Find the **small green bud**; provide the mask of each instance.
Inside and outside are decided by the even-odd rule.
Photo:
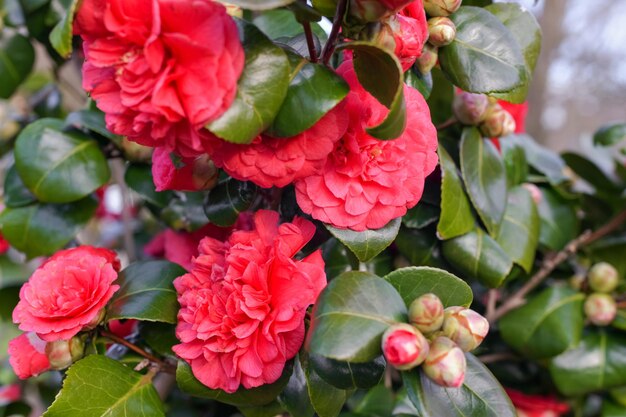
[[[448,17],[435,17],[428,20],[428,29],[429,35],[428,42],[435,46],[440,47],[450,44],[456,38],[456,26]]]
[[[460,387],[464,381],[466,369],[466,361],[464,353],[453,341],[446,337],[438,337],[431,343],[430,350],[426,359],[421,368],[429,378],[439,385],[446,387]]]
[[[476,94],[462,91],[464,92],[455,95],[453,102],[453,111],[455,116],[462,124],[469,125],[477,125],[485,119],[487,113],[487,109],[489,105],[489,101],[487,96],[483,94]]]
[[[59,370],[67,368],[73,363],[83,357],[84,349],[84,342],[80,337],[75,336],[68,340],[62,340],[46,343],[45,352],[49,360],[51,369],[55,370]]]
[[[416,59],[416,64],[421,74],[428,74],[437,63],[438,59],[438,48],[432,45],[427,43],[423,47],[421,55]]]
[[[432,293],[427,293],[414,300],[410,305],[408,315],[410,323],[423,333],[431,333],[440,329],[443,323],[444,317],[444,307],[439,297]]]
[[[450,307],[444,310],[443,334],[454,342],[464,351],[468,352],[474,349],[480,345],[488,333],[489,329],[489,323],[483,316],[470,309],[459,307]]]
[[[433,16],[448,16],[458,10],[461,5],[462,0],[424,0],[424,8],[428,15]]]
[[[584,305],[584,310],[587,317],[592,323],[598,326],[607,326],[615,319],[617,312],[617,308],[615,300],[609,294],[593,293],[586,298]]]
[[[487,137],[500,137],[509,135],[515,132],[516,124],[514,119],[510,113],[505,110],[498,104],[491,104],[488,108],[484,121],[479,126],[482,133]]]
[[[593,265],[588,272],[589,285],[593,291],[605,293],[609,293],[613,291],[617,288],[619,281],[619,277],[617,269],[607,262],[601,262]]]

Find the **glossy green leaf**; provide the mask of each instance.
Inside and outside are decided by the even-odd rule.
[[[81,130],[86,133],[90,132],[94,132],[106,138],[116,142],[122,139],[121,137],[112,133],[106,128],[105,115],[103,112],[97,109],[95,110],[88,109],[86,110],[81,110],[73,112],[67,115],[65,122],[66,126]]]
[[[408,228],[421,229],[435,222],[439,219],[441,211],[438,205],[434,205],[427,203],[422,200],[422,201],[412,208],[408,210],[406,215],[402,217],[402,224]]]
[[[484,93],[507,92],[519,87],[527,82],[525,61],[520,47],[516,38],[498,18],[484,9],[466,6],[461,8],[450,17],[457,27],[456,38],[451,44],[439,49],[439,61],[442,69],[446,75],[452,82],[463,90],[475,93]]]
[[[353,410],[355,414],[363,416],[381,417],[390,416],[394,406],[394,394],[390,389],[381,384],[369,390],[356,405]]]
[[[309,400],[309,391],[307,385],[307,379],[298,354],[294,360],[293,372],[290,377],[288,383],[278,397],[280,402],[292,417],[313,417],[315,412]]]
[[[219,389],[215,390],[208,388],[195,378],[189,365],[185,361],[180,361],[177,368],[176,375],[177,384],[182,391],[193,396],[211,399],[224,403],[239,406],[259,406],[272,402],[288,383],[292,370],[292,365],[288,362],[280,378],[275,383],[262,385],[256,388],[248,389],[241,387],[235,392],[231,394]]]
[[[283,414],[286,410],[278,401],[274,401],[267,404],[259,406],[239,406],[237,407],[242,415],[245,417],[275,417]],[[183,417],[188,417],[184,415]]]
[[[12,322],[12,313],[14,309],[17,305],[20,299],[19,295],[21,287],[21,285],[15,285],[13,286],[0,286],[0,321]],[[5,271],[0,270],[1,273]]]
[[[171,323],[177,323],[176,316],[179,309],[176,292],[173,285],[173,280],[185,274],[186,270],[177,264],[167,261],[166,260],[135,262],[120,272],[119,276],[116,282],[120,287],[111,300],[107,312],[107,320],[122,319],[133,319]]]
[[[322,256],[325,262],[325,270],[328,281],[344,272],[346,272],[358,269],[359,263],[358,259],[352,253],[348,248],[336,239],[332,238],[322,245]]]
[[[395,55],[370,42],[356,41],[340,45],[336,50],[348,49],[353,51],[353,63],[356,74],[361,85],[381,103],[390,110],[385,119],[378,126],[371,126],[366,129],[367,133],[378,139],[386,140],[398,138],[403,133],[406,126],[406,105],[403,92],[404,86],[404,78],[401,65]]]
[[[542,198],[538,206],[541,223],[540,230],[540,243],[552,250],[561,250],[568,243],[577,236],[579,226],[574,207],[567,201],[561,198],[557,193],[550,189],[542,188]]]
[[[162,403],[157,392],[151,382],[151,377],[147,375],[142,375],[112,359],[98,355],[91,355],[75,363],[67,372],[62,389],[49,409],[44,413],[42,417],[111,417],[142,416],[158,417],[165,416]]]
[[[601,417],[622,417],[626,415],[626,407],[622,405],[619,405],[611,401],[604,399],[602,406],[602,412]]]
[[[524,58],[526,74],[525,78],[526,82],[521,86],[508,93],[496,93],[492,96],[514,103],[520,103],[524,102],[528,93],[528,89],[532,76],[541,48],[542,35],[541,28],[534,15],[529,10],[517,3],[495,3],[484,8],[493,14],[508,28],[520,47]]]
[[[539,242],[540,222],[538,211],[536,206],[529,191],[519,185],[509,191],[507,204],[503,220],[497,236],[496,241],[515,263],[522,267],[528,273],[531,271],[535,257],[535,253]]]
[[[553,359],[550,364],[550,373],[555,384],[559,391],[567,396],[575,396],[602,390],[626,385],[626,335],[609,333],[602,331],[597,331],[585,335],[578,346],[561,354]]]
[[[503,161],[496,148],[490,141],[483,139],[476,128],[466,128],[463,132],[461,142],[460,157],[461,169],[464,182],[471,201],[490,234],[496,236],[503,218],[507,199],[507,191],[506,174]]]
[[[173,192],[169,191],[157,192],[152,177],[151,166],[144,164],[129,164],[126,170],[125,177],[125,181],[127,185],[149,203],[159,208],[165,208],[174,197]]]
[[[431,72],[424,75],[422,75],[414,66],[408,70],[404,73],[405,79],[405,83],[410,86],[418,90],[427,100],[430,96],[433,88],[433,78]]]
[[[506,141],[501,142],[507,142],[506,146],[511,146],[516,145],[523,148],[529,165],[548,179],[551,184],[556,185],[562,183],[568,179],[564,174],[566,166],[562,158],[555,152],[537,143],[533,138],[526,134],[515,134],[507,136]]]
[[[187,192],[185,193],[176,193],[175,196],[161,212],[160,217],[169,227],[178,230],[184,230],[192,232],[197,230],[209,223],[209,221],[203,207],[207,196],[205,192]]]
[[[626,139],[626,123],[618,123],[604,126],[600,129],[594,133],[593,140],[594,145],[601,146],[611,146],[616,144]]]
[[[257,188],[252,182],[242,182],[234,179],[230,179],[220,184],[210,192],[204,206],[204,211],[210,222],[218,226],[225,227],[232,226],[236,221],[240,212],[247,210],[253,202],[256,196]]]
[[[528,163],[525,150],[517,143],[513,141],[509,141],[508,139],[500,141],[501,152],[505,167],[508,187],[511,188],[526,182],[529,171]]]
[[[347,83],[333,71],[323,65],[310,63],[307,59],[298,57],[296,67],[292,70],[289,87],[285,98],[268,133],[273,136],[282,137],[292,137],[311,127],[317,122],[329,111],[345,98],[349,90]]]
[[[46,255],[51,255],[71,241],[81,228],[83,228],[94,214],[97,207],[97,202],[89,197],[74,203],[61,205],[51,204],[37,204],[16,208],[7,208],[0,215],[0,225],[3,234],[13,247],[26,254],[29,258]]]
[[[16,168],[25,185],[41,202],[64,203],[78,200],[88,195],[106,183],[110,177],[110,172],[107,161],[96,141],[92,140],[78,132],[63,132],[64,122],[57,119],[41,119],[25,127],[18,137],[15,146],[15,161]]]
[[[353,362],[369,362],[381,354],[381,334],[392,324],[406,320],[406,308],[402,299],[393,286],[383,279],[365,272],[347,272],[331,281],[318,298],[315,306],[307,343],[308,350],[312,353],[339,360]]]
[[[252,24],[238,19],[238,24],[245,54],[245,66],[238,83],[236,98],[228,110],[216,120],[208,124],[207,129],[224,140],[235,143],[244,144],[250,143],[259,134],[270,126],[277,114],[286,96],[289,84],[289,62],[283,50],[274,44],[259,30]],[[256,4],[274,3],[274,1],[248,0]]]
[[[346,390],[355,388],[368,389],[378,384],[382,378],[386,368],[386,362],[382,355],[369,362],[361,363],[354,363],[334,360],[320,355],[310,354],[309,359],[310,367],[316,371],[314,372],[325,381],[335,387]]]
[[[20,207],[31,204],[37,201],[36,197],[28,190],[16,170],[15,165],[12,165],[6,172],[4,187],[4,202],[6,206],[11,208]]]
[[[54,48],[62,57],[67,58],[72,54],[72,41],[74,16],[80,0],[65,0],[70,4],[66,9],[62,19],[57,24],[50,33],[49,38],[51,44]]]
[[[232,0],[228,2],[246,9],[251,10],[267,10],[285,6],[290,4],[296,0]]]
[[[475,227],[475,220],[471,210],[470,204],[464,190],[456,165],[446,150],[440,146],[438,150],[442,175],[441,192],[441,214],[437,227],[437,233],[440,238],[445,240],[459,236],[469,232]]]
[[[20,34],[15,34],[11,36],[3,36],[0,40],[0,81],[0,98],[4,99],[8,98],[16,91],[19,86],[29,75],[33,67],[35,59],[35,52],[33,47],[28,39]]]
[[[583,309],[584,295],[568,287],[550,287],[535,296],[530,297],[527,303],[502,317],[499,323],[502,337],[507,343],[525,356],[535,359],[548,358],[555,356],[578,344],[581,337],[584,324]]]
[[[347,394],[345,390],[339,389],[328,383],[318,375],[314,368],[308,367],[306,370],[306,377],[309,400],[318,417],[337,417],[341,411],[344,404],[347,398]]]
[[[599,191],[604,191],[610,193],[620,193],[624,187],[618,184],[617,184],[597,165],[592,161],[578,154],[571,152],[566,152],[561,155],[568,167],[572,169],[576,174],[579,177]]]
[[[438,125],[447,121],[453,116],[452,111],[452,104],[455,93],[455,87],[444,75],[441,70],[437,68],[433,68],[431,74],[433,81],[433,88],[427,101],[430,111],[431,117],[433,124]]]
[[[348,229],[339,229],[329,225],[325,225],[332,235],[334,236],[351,250],[361,262],[368,262],[385,249],[393,242],[397,235],[400,227],[401,222],[401,218],[396,218],[382,228],[373,230],[367,230],[359,232]]]
[[[431,266],[438,267],[442,266],[439,257],[439,242],[435,234],[435,231],[428,228],[420,230],[401,228],[395,241],[395,245],[401,254],[408,259],[411,265],[420,266]]]
[[[261,31],[271,39],[290,38],[298,35],[304,33],[302,25],[296,19],[295,14],[286,9],[273,9],[264,11],[255,16],[252,21]],[[312,22],[311,25],[313,33],[320,39],[326,40],[327,36],[325,32],[319,24]]]
[[[513,264],[511,259],[498,244],[495,240],[494,240],[481,229],[476,230],[462,236],[442,242],[443,256],[461,273],[467,277],[472,277],[491,288],[496,288],[500,286],[511,270]]]
[[[513,405],[498,381],[484,365],[472,354],[466,353],[467,367],[464,384],[458,388],[448,388],[437,385],[417,369],[402,373],[403,380],[409,397],[417,409],[420,417],[516,417],[517,413]]]
[[[422,295],[428,293],[435,293],[441,300],[444,307],[457,306],[462,306],[469,307],[473,299],[473,294],[471,289],[467,283],[449,272],[441,269],[426,267],[405,267],[394,271],[383,278],[390,282],[402,297],[407,307],[417,298]]]
[[[175,334],[175,325],[162,322],[154,322],[146,321],[140,323],[139,331],[141,336],[148,345],[156,352],[164,356],[175,356],[175,355],[172,349],[173,346],[180,343]]]

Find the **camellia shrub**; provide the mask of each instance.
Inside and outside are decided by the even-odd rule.
[[[626,416],[626,169],[616,154],[602,169],[584,155],[552,152],[525,133],[526,97],[541,44],[541,31],[533,15],[517,4],[475,0],[234,0],[231,5],[211,0],[5,0],[0,3],[0,150],[3,181],[0,256],[0,362],[0,416],[90,417],[159,416],[427,417]],[[593,140],[597,147],[617,146],[626,134],[626,125],[619,123],[599,129]]]

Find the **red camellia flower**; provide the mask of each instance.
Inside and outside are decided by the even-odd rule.
[[[394,39],[396,44],[394,53],[399,59],[402,65],[403,71],[407,71],[415,62],[418,57],[421,56],[422,49],[428,38],[428,26],[422,0],[415,0],[407,6],[396,16],[398,28],[398,30],[394,30]]]
[[[20,400],[21,396],[21,388],[19,384],[11,384],[9,385],[5,385],[0,387],[0,407],[11,403]]]
[[[230,143],[217,139],[211,141],[207,151],[217,166],[224,169],[228,174],[237,179],[245,181],[251,181],[264,188],[277,187],[283,187],[296,180],[318,172],[324,165],[329,154],[333,149],[336,143],[347,130],[348,118],[343,104],[339,104],[318,121],[315,125],[294,137],[286,138],[274,138],[267,135],[259,135],[250,145],[242,145]]]
[[[20,300],[13,312],[13,321],[19,324],[20,330],[36,332],[44,341],[68,340],[85,328],[87,329],[98,324],[102,317],[105,306],[119,286],[111,284],[116,280],[120,265],[115,253],[109,250],[87,246],[79,247],[58,252],[33,273],[28,282],[23,285],[20,291]]]
[[[498,100],[498,102],[502,107],[505,110],[510,113],[514,120],[516,124],[515,133],[525,133],[525,126],[526,118],[528,111],[528,102],[526,102],[519,104],[510,103],[503,100]]]
[[[567,414],[570,408],[568,404],[560,402],[553,396],[529,395],[523,393],[519,391],[507,388],[506,391],[517,410],[519,417],[558,417]]]
[[[174,283],[181,308],[178,315],[177,336],[181,343],[172,348],[178,355],[189,363],[195,376],[206,386],[232,393],[240,387],[251,388],[276,381],[280,377],[286,362],[296,355],[304,340],[304,319],[307,307],[314,302],[326,283],[323,261],[319,250],[301,260],[292,259],[313,236],[316,229],[311,222],[297,217],[293,222],[279,225],[278,212],[260,210],[255,214],[253,231],[237,230],[225,242],[208,237],[202,240],[199,246],[199,254],[193,261],[193,267],[190,273],[176,279]]]
[[[86,61],[83,67],[83,86],[106,114],[107,129],[138,143],[149,146],[164,146],[183,156],[194,156],[203,153],[202,143],[210,134],[202,127],[222,115],[234,100],[238,80],[244,66],[244,54],[235,23],[220,3],[209,0],[84,0],[75,18],[74,33],[82,36]]]
[[[218,172],[214,164],[207,155],[195,157],[180,158],[180,167],[177,167],[172,159],[171,151],[164,147],[159,147],[154,150],[152,157],[152,174],[154,183],[157,191],[171,190],[194,191],[209,189],[216,185],[218,177]]]
[[[50,370],[50,362],[45,352],[46,342],[38,337],[34,332],[28,332],[21,335],[11,340],[8,346],[9,361],[16,375],[21,379],[26,379]]]
[[[321,172],[295,182],[297,201],[302,210],[314,218],[341,228],[348,228],[359,231],[381,228],[391,220],[405,214],[408,208],[414,207],[422,196],[425,177],[433,171],[437,163],[437,137],[436,130],[431,121],[428,107],[422,95],[414,89],[405,85],[404,92],[407,108],[407,127],[401,136],[395,140],[381,141],[370,136],[365,129],[381,122],[389,111],[359,84],[351,61],[346,61],[337,70],[349,83],[351,91],[346,99],[346,108],[350,118],[348,131],[336,145]]]
[[[3,237],[2,233],[0,233],[0,255],[5,253],[9,250],[10,246],[9,242]]]

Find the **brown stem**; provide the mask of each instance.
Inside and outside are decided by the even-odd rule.
[[[303,27],[307,44],[309,55],[310,61],[314,63],[318,63],[318,58],[317,51],[315,45],[313,34],[310,22],[306,21],[301,22]],[[305,4],[306,6],[306,0],[301,0]]]
[[[327,66],[331,58],[336,46],[339,34],[347,8],[348,0],[338,0],[335,15],[333,19],[333,25],[327,41],[323,50],[322,55],[322,62]]]
[[[496,308],[496,304],[499,296],[499,290],[497,289],[490,289],[488,292],[487,296],[486,313],[485,312],[486,317],[488,317],[493,316],[494,313]]]
[[[149,353],[143,349],[136,345],[116,335],[105,330],[101,330],[100,333],[103,337],[105,337],[118,344],[122,345],[143,357],[158,365],[159,369],[165,372],[170,373],[175,373],[175,370],[172,364],[166,362]]]
[[[453,125],[457,123],[459,121],[454,117],[452,117],[447,120],[436,126],[437,131],[438,130],[442,130]]]
[[[621,226],[626,220],[626,209],[594,232],[586,231],[566,245],[564,249],[552,256],[546,258],[543,262],[539,270],[531,277],[529,281],[525,284],[510,297],[490,315],[487,318],[491,324],[510,311],[524,304],[525,302],[525,296],[543,282],[555,268],[574,254],[583,246],[594,242],[609,234]]]

